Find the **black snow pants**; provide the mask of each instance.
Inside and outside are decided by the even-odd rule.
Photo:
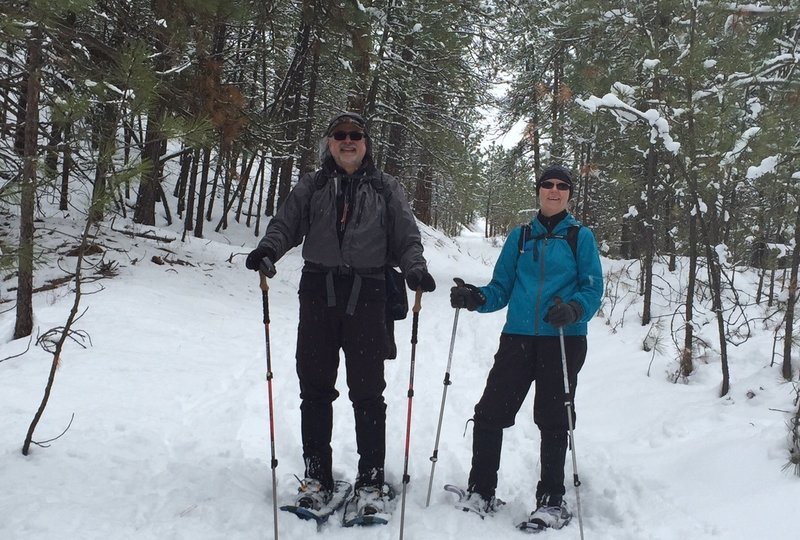
[[[537,502],[547,498],[549,505],[559,505],[564,492],[564,470],[568,440],[568,421],[565,404],[562,362],[559,337],[502,334],[494,365],[490,371],[483,395],[475,407],[472,464],[468,484],[469,489],[489,498],[495,494],[502,445],[503,429],[512,426],[531,385],[535,381],[534,421],[540,430],[541,438],[540,451],[541,473],[536,492]],[[570,392],[574,396],[578,374],[584,362],[587,350],[586,336],[565,336],[565,344]]]
[[[346,314],[355,276],[334,276],[335,305],[330,305],[332,300],[328,295],[330,283],[326,283],[326,273],[305,272],[301,279],[299,293],[300,312],[296,356],[296,365],[300,386],[301,408],[301,427],[306,477],[316,479],[329,489],[333,487],[331,438],[333,422],[333,401],[340,395],[335,388],[340,357],[340,348],[344,352],[347,384],[354,412],[357,450],[359,455],[357,485],[383,485],[384,477],[386,408],[383,395],[385,387],[384,361],[386,357],[385,298],[385,283],[380,279],[362,278],[353,314]]]

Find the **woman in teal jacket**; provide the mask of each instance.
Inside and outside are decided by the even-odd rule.
[[[593,233],[566,210],[573,191],[572,175],[564,167],[554,165],[547,168],[536,181],[540,210],[529,225],[518,227],[509,234],[494,269],[492,281],[482,288],[467,284],[451,288],[451,306],[481,313],[493,312],[508,306],[507,316],[493,366],[489,374],[483,395],[475,408],[472,464],[468,484],[468,497],[458,507],[485,515],[493,512],[496,505],[495,492],[501,452],[503,429],[511,426],[531,386],[535,382],[534,420],[541,433],[541,471],[536,490],[536,506],[529,520],[544,527],[560,528],[572,518],[564,500],[564,470],[567,447],[568,418],[565,402],[559,330],[563,330],[571,395],[574,397],[578,374],[584,362],[587,350],[587,323],[599,308],[603,292],[602,269]]]

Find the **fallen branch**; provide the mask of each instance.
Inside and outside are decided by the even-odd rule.
[[[158,256],[152,256],[151,260],[154,264],[161,265],[168,264],[173,265],[188,266],[193,267],[196,266],[187,261],[180,259],[170,259],[169,256],[162,257]]]
[[[25,350],[22,352],[18,354],[14,355],[1,359],[0,358],[0,363],[4,362],[4,361],[8,360],[22,356],[27,353],[30,347],[32,340],[33,336],[32,332],[29,336],[29,340]]]
[[[132,232],[124,230],[119,229],[115,229],[112,223],[111,229],[112,231],[131,237],[139,237],[151,240],[162,242],[169,243],[175,240],[175,238],[164,237],[160,237],[148,231],[144,232]]]
[[[74,419],[74,413],[73,413],[67,426],[62,432],[62,433],[57,436],[47,440],[43,441],[31,441],[34,445],[45,448],[49,447],[49,443],[50,443],[62,437],[69,429]]]
[[[52,352],[53,358],[43,398],[37,411],[28,429],[21,453],[25,456],[29,454],[34,432],[43,414],[49,400],[56,372],[60,364],[60,358],[65,342],[68,338],[75,340],[71,328],[74,322],[80,317],[77,315],[81,297],[81,273],[85,250],[88,243],[89,231],[93,223],[88,218],[81,239],[81,250],[77,259],[74,277],[75,281],[75,298],[66,323],[60,330],[60,337]]]

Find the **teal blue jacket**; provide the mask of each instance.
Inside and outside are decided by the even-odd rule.
[[[481,289],[487,300],[477,311],[484,313],[497,311],[508,305],[506,323],[502,333],[542,336],[559,336],[558,329],[543,321],[558,296],[564,302],[576,301],[582,308],[582,315],[579,321],[564,328],[564,335],[587,335],[587,323],[595,314],[600,306],[604,289],[601,264],[594,236],[589,228],[581,226],[578,233],[577,252],[575,256],[565,237],[569,227],[580,224],[570,213],[556,225],[551,236],[546,238],[547,230],[535,216],[531,221],[531,238],[525,242],[523,253],[519,249],[519,240],[523,227],[517,227],[508,235],[494,269],[492,281]]]

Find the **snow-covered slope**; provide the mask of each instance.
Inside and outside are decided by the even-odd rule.
[[[158,228],[156,234],[178,238],[167,244],[104,230],[99,241],[109,249],[104,258],[120,263],[118,277],[85,284],[82,305],[89,310],[75,325],[92,340],[67,345],[36,441],[55,437],[74,419],[66,435],[24,458],[20,451],[29,424],[42,397],[52,357],[35,345],[23,356],[28,340],[12,341],[14,310],[0,315],[0,428],[0,538],[5,540],[266,539],[273,537],[273,525],[265,353],[260,292],[256,275],[243,268],[243,255],[256,243],[251,232],[234,225],[224,234],[180,242],[177,232]],[[794,539],[798,533],[794,512],[800,479],[780,470],[787,459],[786,425],[793,389],[779,383],[779,367],[770,367],[771,335],[766,332],[731,350],[732,392],[719,399],[719,365],[712,355],[686,384],[672,384],[668,375],[676,369],[668,318],[662,326],[661,352],[645,352],[641,345],[649,329],[639,325],[636,294],[607,301],[603,313],[590,324],[590,351],[578,385],[576,442],[585,538],[609,540]],[[431,505],[424,508],[454,313],[447,299],[454,275],[479,285],[488,282],[500,245],[470,233],[453,240],[424,227],[423,236],[437,290],[423,297],[416,361],[405,534],[407,540],[517,538],[514,524],[526,516],[533,504],[531,492],[538,477],[538,432],[532,420],[532,395],[528,397],[514,427],[507,430],[497,495],[508,503],[496,517],[486,520],[454,510],[443,483],[465,484],[470,462],[471,428],[464,430],[493,359],[506,311],[482,315],[465,312],[460,314]],[[271,332],[275,395],[278,501],[291,502],[302,472],[298,388],[294,367],[298,283],[302,262],[296,249],[278,263],[278,275],[270,283]],[[399,358],[386,363],[388,418],[386,477],[399,488],[404,456],[411,318],[397,324]],[[340,399],[335,403],[334,474],[352,481],[357,458],[351,408],[340,376]],[[40,332],[63,325],[74,298],[64,287],[36,295],[36,324]],[[393,522],[384,528],[344,529],[333,519],[320,533],[332,540],[386,539],[399,537],[399,503]],[[314,525],[280,512],[279,538],[297,540],[316,536]],[[544,533],[540,538],[579,539],[577,519],[564,530]],[[625,267],[623,262],[603,261],[609,273]],[[191,264],[153,264],[154,256]],[[568,498],[574,507],[575,489],[568,485]],[[69,232],[69,219],[57,229]],[[55,271],[54,261],[40,273]]]

